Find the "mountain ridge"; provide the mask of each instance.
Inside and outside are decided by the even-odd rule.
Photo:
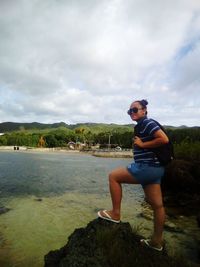
[[[76,128],[83,127],[95,127],[99,126],[112,127],[129,127],[133,128],[134,124],[126,124],[106,123],[97,123],[91,122],[72,124],[67,124],[64,122],[50,123],[30,122],[25,123],[23,122],[3,122],[1,123],[0,124],[0,132],[8,132],[24,130],[34,130],[55,129],[60,127],[64,127],[72,130]],[[170,129],[174,129],[193,128],[200,128],[200,127],[196,126],[189,127],[184,125],[180,126],[175,126],[165,125],[163,126]]]

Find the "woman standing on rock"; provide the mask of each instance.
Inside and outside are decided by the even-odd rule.
[[[137,122],[135,129],[135,133],[138,132],[134,139],[134,162],[125,168],[118,168],[112,171],[109,175],[109,183],[112,202],[113,207],[111,211],[103,210],[98,212],[98,216],[103,219],[117,223],[120,223],[121,204],[122,196],[122,188],[121,184],[141,184],[144,190],[146,200],[152,207],[154,214],[154,231],[151,239],[142,239],[140,243],[158,251],[162,251],[163,247],[163,231],[165,219],[165,211],[163,205],[162,194],[160,185],[162,177],[164,173],[164,169],[151,149],[160,146],[169,142],[167,135],[163,132],[158,124],[152,119],[147,118],[147,106],[148,102],[145,100],[137,100],[132,103],[128,112],[132,120]]]

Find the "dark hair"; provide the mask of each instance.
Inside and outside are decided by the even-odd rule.
[[[143,108],[147,108],[148,102],[147,100],[143,99],[139,101],[138,101]]]
[[[141,99],[143,100],[138,100],[134,102],[138,102],[142,107],[142,108],[146,109],[148,104],[148,101],[145,99]],[[147,116],[147,111],[145,113]]]

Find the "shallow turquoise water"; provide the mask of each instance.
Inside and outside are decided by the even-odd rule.
[[[109,171],[118,166],[125,166],[129,163],[131,159],[120,159],[98,158],[85,154],[57,153],[16,152],[0,152],[0,206],[6,206],[12,210],[4,214],[0,215],[0,267],[7,267],[11,266],[22,267],[38,267],[43,266],[44,255],[50,251],[62,247],[67,241],[68,236],[73,232],[75,228],[83,227],[91,220],[95,219],[97,210],[104,208],[110,208],[110,194],[109,196],[107,177]],[[144,219],[139,216],[142,210],[143,194],[141,186],[123,186],[124,195],[122,205],[122,221],[128,221],[135,227],[140,228],[142,234],[147,235],[151,234],[152,222]],[[189,231],[185,234],[176,234],[166,233],[166,237],[171,245],[171,249],[177,251],[177,246],[187,256],[191,258],[191,251],[185,248],[185,239],[189,243],[191,250],[194,250],[196,242],[191,234],[195,235],[199,233],[197,227],[195,228],[195,218],[182,218],[181,224]]]

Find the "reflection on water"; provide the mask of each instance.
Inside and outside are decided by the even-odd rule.
[[[96,158],[89,155],[79,154],[53,153],[7,152],[2,152],[0,155],[0,206],[6,206],[12,210],[4,214],[0,215],[0,267],[7,267],[11,266],[22,267],[40,267],[44,264],[43,259],[45,254],[52,250],[62,247],[66,242],[69,235],[78,227],[85,227],[87,223],[95,218],[97,210],[110,207],[110,196],[108,190],[107,175],[110,170],[118,166],[126,166],[130,161],[130,159],[114,159]],[[152,223],[139,216],[141,212],[141,204],[143,200],[143,193],[140,186],[130,186],[124,186],[124,196],[122,206],[122,217],[123,221],[128,221],[135,227],[140,226],[143,235],[148,235],[151,233]],[[184,240],[188,240],[192,245],[193,240],[187,239],[188,234],[173,234],[167,233],[166,236],[172,245],[172,248],[178,245],[184,249]],[[194,231],[194,225],[190,231]],[[188,224],[191,225],[191,219]]]

